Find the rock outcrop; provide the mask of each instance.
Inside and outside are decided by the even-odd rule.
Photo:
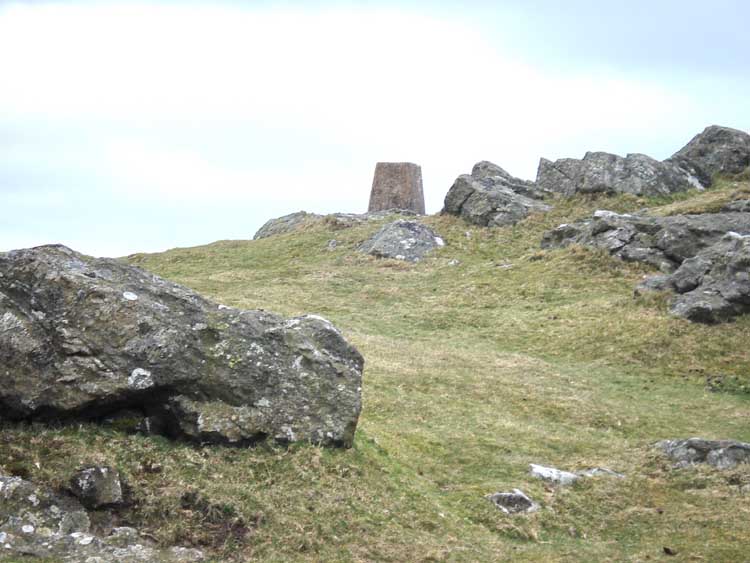
[[[116,260],[90,258],[58,245],[0,253],[0,417],[7,419],[43,420],[117,420],[118,413],[142,418],[137,426],[173,436],[204,442],[248,444],[267,438],[282,442],[307,441],[328,445],[351,446],[361,406],[362,357],[329,321],[312,315],[286,319],[264,311],[244,311],[210,302],[193,291]]]
[[[421,215],[425,214],[425,206],[422,181],[421,167],[413,163],[403,162],[399,163],[385,162],[380,162],[376,164],[368,208],[368,212],[374,212],[395,209],[405,209]]]
[[[412,211],[401,209],[389,209],[387,210],[361,214],[349,213],[336,213],[323,215],[301,211],[267,221],[254,235],[254,240],[298,231],[311,224],[323,222],[333,230],[340,230],[350,228],[364,223],[382,220],[390,216],[397,215],[405,217],[411,217],[417,215]]]
[[[672,313],[696,322],[715,323],[727,321],[739,315],[750,313],[750,234],[746,235],[730,232],[718,242],[700,252],[693,257],[686,259],[668,281],[670,285],[678,294],[673,300],[671,306]]]
[[[750,134],[743,131],[721,126],[714,125],[707,127],[704,131],[697,135],[684,147],[677,152],[672,158],[686,160],[698,164],[708,175],[723,174],[738,174],[750,168]]]
[[[741,463],[750,464],[750,444],[731,440],[708,440],[700,438],[688,438],[690,439],[666,440],[657,443],[656,447],[666,454],[670,459],[676,462],[678,467],[682,467],[697,463],[706,463],[720,469],[730,469]]]
[[[750,213],[725,213],[655,217],[640,215],[620,214],[600,209],[590,219],[570,224],[564,224],[544,234],[541,244],[542,248],[554,248],[577,244],[605,249],[613,255],[628,261],[638,261],[648,263],[666,273],[672,273],[687,259],[719,241],[728,232],[750,233]]]
[[[41,558],[62,563],[94,563],[103,562],[133,563],[147,561],[155,563],[183,563],[203,561],[205,557],[201,551],[182,547],[164,548],[157,547],[153,542],[139,535],[138,531],[132,528],[115,528],[108,536],[100,536],[92,533],[89,515],[82,505],[75,499],[39,486],[20,478],[0,475],[0,559],[10,556],[20,558]]]
[[[695,188],[702,189],[711,186],[711,178],[696,164],[686,159],[678,158],[661,162],[642,154],[629,154],[625,157],[603,152],[587,152],[582,160],[569,158],[561,159],[554,162],[541,158],[538,168],[536,182],[537,189],[569,196],[576,194],[604,193],[608,194],[625,193],[640,196],[653,196],[666,195]]]
[[[533,183],[513,177],[497,165],[484,161],[475,165],[471,175],[462,175],[457,178],[445,198],[443,212],[461,217],[470,223],[482,226],[504,226],[514,224],[532,213],[548,212],[552,207],[538,200],[544,196],[544,191],[536,188]]]
[[[636,287],[637,292],[672,289],[678,294],[672,301],[671,312],[692,321],[708,323],[723,322],[750,311],[750,213],[725,213],[662,217],[617,214],[607,211],[597,211],[592,219],[573,224],[562,225],[544,234],[542,248],[553,248],[576,244],[605,249],[611,254],[628,261],[641,261],[656,267],[666,274],[647,278]]]
[[[389,258],[413,262],[418,262],[434,249],[445,245],[444,241],[437,233],[427,226],[415,221],[399,220],[384,226],[371,237],[360,245],[359,250],[380,258]]]

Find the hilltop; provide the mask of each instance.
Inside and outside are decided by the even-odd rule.
[[[542,250],[539,243],[546,230],[587,217],[597,208],[627,213],[649,207],[653,216],[716,209],[750,190],[748,180],[722,180],[709,191],[692,191],[658,198],[629,195],[586,194],[558,200],[546,214],[532,214],[515,225],[487,229],[444,214],[420,219],[444,238],[446,244],[418,263],[372,258],[356,248],[390,219],[365,221],[346,228],[315,220],[293,232],[252,241],[227,241],[151,255],[132,255],[126,260],[230,306],[294,315],[313,312],[332,321],[365,357],[362,412],[352,449],[327,449],[312,445],[203,448],[89,425],[55,428],[5,423],[0,436],[0,469],[53,487],[83,463],[106,463],[120,470],[134,501],[115,516],[118,524],[134,525],[165,545],[198,545],[218,561],[522,561],[639,560],[662,557],[665,547],[683,556],[715,561],[741,561],[750,538],[746,493],[750,478],[748,465],[723,473],[705,465],[678,471],[652,446],[657,440],[694,436],[750,441],[747,419],[750,400],[750,316],[717,326],[698,324],[670,316],[665,292],[634,294],[633,287],[654,269],[646,264],[624,262],[602,250],[582,247]],[[591,478],[570,487],[553,487],[528,475],[530,462],[571,470],[600,466],[624,473],[625,479]],[[500,513],[484,496],[518,487],[543,506],[537,513],[512,517]]]

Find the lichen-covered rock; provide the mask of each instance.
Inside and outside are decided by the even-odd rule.
[[[692,162],[678,158],[661,162],[642,154],[629,154],[625,157],[603,152],[587,152],[582,160],[567,158],[558,160],[554,162],[541,158],[538,168],[536,182],[537,189],[569,196],[579,193],[624,193],[642,196],[666,195],[695,188],[702,189],[711,186],[711,178],[698,166]]]
[[[0,253],[0,416],[9,419],[56,420],[110,420],[125,411],[142,415],[150,427],[171,436],[191,438],[198,441],[246,444],[269,438],[283,442],[306,441],[328,445],[351,446],[361,406],[361,379],[363,358],[328,320],[311,315],[288,320],[264,311],[243,311],[211,302],[192,291],[117,260],[89,258],[60,245]]]
[[[474,179],[479,180],[489,179],[495,185],[499,185],[504,186],[521,195],[534,199],[542,199],[551,193],[539,189],[533,181],[524,180],[513,176],[501,167],[489,161],[480,161],[473,166],[471,175]]]
[[[539,510],[540,506],[519,489],[514,489],[509,492],[497,492],[485,497],[493,503],[498,509],[507,514],[529,513]]]
[[[536,464],[530,464],[530,475],[536,478],[563,486],[571,485],[582,478],[588,478],[604,476],[609,477],[623,478],[624,475],[603,467],[595,467],[584,470],[573,472],[558,469],[553,467],[549,467]]]
[[[638,261],[648,263],[666,273],[672,273],[687,259],[694,256],[704,249],[716,243],[728,232],[750,232],[750,213],[728,213],[655,217],[614,213],[610,211],[599,210],[590,219],[571,224],[565,224],[545,233],[541,244],[542,248],[554,248],[577,244],[605,249],[611,254],[628,261]]]
[[[697,463],[706,463],[720,469],[728,469],[742,463],[750,463],[750,444],[731,440],[709,440],[695,437],[687,439],[665,440],[657,443],[655,446],[681,467]]]
[[[375,212],[393,209],[405,209],[421,215],[425,214],[425,205],[422,180],[421,167],[417,164],[406,162],[378,162],[375,169],[368,208],[368,212]]]
[[[70,490],[86,508],[93,509],[123,504],[123,492],[119,472],[111,467],[103,466],[91,466],[77,471],[70,479]]]
[[[530,464],[530,475],[536,478],[562,485],[570,485],[577,481],[580,477],[577,474],[551,467],[544,466],[536,464]]]
[[[421,261],[430,251],[445,245],[443,239],[432,229],[418,222],[412,221],[399,220],[384,226],[371,237],[360,245],[359,250],[380,258],[389,258],[413,262]]]
[[[159,548],[132,528],[115,528],[110,536],[99,536],[91,532],[89,516],[83,506],[74,498],[59,494],[17,477],[0,476],[0,560],[8,556],[17,558],[26,557],[44,558],[62,563],[133,563],[146,561],[156,563],[184,563],[204,560],[204,555],[200,550],[178,547],[166,549]]]
[[[368,222],[382,220],[395,214],[406,217],[417,215],[411,210],[394,208],[385,210],[358,214],[354,213],[335,213],[323,215],[301,211],[267,221],[254,235],[254,240],[300,231],[307,225],[318,223],[323,223],[332,230],[340,230],[350,228]]]
[[[677,152],[673,158],[681,158],[696,163],[710,175],[719,174],[738,174],[750,167],[750,134],[731,128],[714,125],[707,127],[704,131],[697,135],[684,147]]]
[[[731,231],[715,244],[703,250],[693,257],[686,259],[669,280],[678,295],[672,300],[671,313],[697,322],[714,323],[726,321],[743,314],[750,313],[750,234],[742,235]]]
[[[268,220],[255,234],[253,238],[255,240],[292,232],[298,230],[304,225],[314,221],[322,219],[322,215],[303,211],[299,211],[284,216]]]
[[[475,166],[472,175],[462,175],[457,178],[445,197],[443,213],[459,216],[470,223],[482,226],[504,226],[514,224],[532,213],[548,212],[552,208],[538,199],[543,194],[533,188],[533,184],[513,177],[497,166],[482,162]],[[533,194],[534,198],[528,196]]]

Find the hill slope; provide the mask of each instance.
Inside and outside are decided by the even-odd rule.
[[[364,408],[352,450],[327,450],[313,446],[203,449],[91,427],[52,429],[6,425],[0,437],[1,466],[39,481],[59,485],[59,476],[83,462],[108,462],[120,468],[130,484],[135,503],[121,515],[122,521],[148,529],[156,538],[169,543],[207,545],[218,560],[319,561],[522,561],[639,560],[662,557],[666,546],[688,559],[740,561],[750,540],[750,506],[747,501],[750,467],[722,473],[707,467],[676,471],[650,447],[656,440],[697,435],[750,441],[750,317],[720,326],[697,325],[667,316],[665,295],[633,296],[633,285],[649,270],[582,248],[539,251],[543,231],[603,208],[624,212],[659,204],[658,214],[714,208],[750,185],[725,182],[715,190],[657,202],[627,197],[556,201],[554,211],[507,228],[479,229],[447,215],[424,219],[448,244],[417,265],[371,258],[354,250],[381,222],[336,231],[319,222],[300,232],[253,241],[230,241],[154,255],[131,255],[129,261],[235,307],[268,309],[288,316],[313,312],[331,319],[365,356]],[[573,470],[602,465],[626,474],[626,479],[593,478],[568,488],[551,488],[527,475],[529,462]],[[519,487],[544,506],[538,513],[510,518],[496,510],[483,495]],[[193,492],[205,502],[186,502],[185,492]]]

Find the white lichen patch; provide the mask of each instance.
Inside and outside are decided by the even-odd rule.
[[[35,529],[35,527],[31,525],[23,525],[21,529],[22,529],[22,532],[26,534],[30,534],[34,533]]]
[[[445,246],[445,242],[444,241],[441,237],[437,236],[433,238],[435,239],[434,240],[437,245],[437,246],[441,247]]]
[[[7,331],[24,327],[22,321],[11,312],[5,312],[0,319],[0,331]]]
[[[131,373],[131,374],[128,378],[128,387],[132,389],[141,390],[154,386],[154,381],[151,372],[142,368],[135,368]]]
[[[265,408],[270,407],[270,402],[267,398],[263,397],[258,401],[254,404],[258,407],[260,407]]]
[[[138,300],[138,296],[134,293],[128,291],[124,292],[123,292],[122,296],[125,300],[130,301],[134,301]]]

